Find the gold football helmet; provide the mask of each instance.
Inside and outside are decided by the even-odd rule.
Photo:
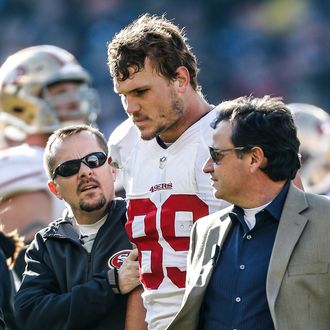
[[[78,123],[94,124],[100,109],[99,97],[96,91],[90,87],[91,77],[84,68],[80,65],[72,54],[61,48],[49,45],[41,45],[23,49],[12,55],[4,62],[0,69],[0,120],[8,124],[19,128],[27,133],[48,133],[58,128],[71,123]],[[48,88],[62,82],[69,82],[74,83],[78,86],[72,91],[53,96],[48,93]]]
[[[300,151],[302,158],[301,176],[305,190],[318,194],[326,194],[330,192],[330,117],[328,113],[319,107],[310,104],[300,103],[291,103],[287,105],[292,112],[297,129],[298,137],[301,143],[300,147]]]

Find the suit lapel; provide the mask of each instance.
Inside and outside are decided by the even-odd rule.
[[[218,258],[226,237],[231,227],[232,223],[230,218],[227,213],[217,219],[217,223],[210,229],[209,233],[209,237],[213,236],[213,239],[206,239],[206,246],[205,251],[206,253],[211,252],[210,257],[213,261],[213,265],[212,266],[214,265]]]
[[[209,231],[209,236],[206,240],[206,244],[205,253],[210,253],[209,260],[213,259],[212,260],[212,267],[205,268],[206,263],[203,261],[203,268],[200,269],[200,275],[203,271],[207,279],[206,287],[211,276],[208,274],[213,272],[214,267],[213,267],[219,256],[220,251],[231,226],[232,223],[230,218],[227,213],[216,219],[216,222],[213,227]],[[211,239],[209,238],[214,237]]]
[[[208,231],[208,234],[205,243],[204,255],[199,257],[203,258],[203,262],[197,264],[201,266],[199,266],[194,268],[194,274],[192,274],[192,279],[189,285],[188,291],[184,300],[189,300],[196,296],[195,290],[201,290],[204,292],[206,289],[212,274],[214,268],[214,264],[215,260],[211,263],[210,261],[219,256],[215,254],[215,245],[219,247],[218,253],[219,253],[229,230],[231,227],[231,220],[227,212],[219,217],[218,213],[214,214],[213,224]],[[201,249],[201,246],[197,247]]]
[[[295,187],[291,183],[283,209],[274,244],[270,261],[268,272],[266,288],[267,296],[270,309],[273,315],[275,302],[290,258],[295,247],[304,229],[308,219],[300,214],[304,209],[308,208],[308,204],[305,197],[305,193]]]

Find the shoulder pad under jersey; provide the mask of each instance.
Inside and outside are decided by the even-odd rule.
[[[130,154],[134,149],[140,139],[140,134],[138,130],[134,124],[131,119],[127,119],[116,128],[115,129],[110,136],[108,143],[109,155],[112,159],[111,165],[117,168],[122,168],[129,158]]]

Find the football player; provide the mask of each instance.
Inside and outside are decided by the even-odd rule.
[[[27,242],[31,241],[35,233],[50,222],[60,216],[64,208],[63,202],[55,198],[49,193],[47,185],[48,180],[43,169],[43,153],[48,137],[56,129],[74,123],[95,123],[99,109],[99,98],[95,90],[91,88],[91,78],[88,72],[80,65],[72,54],[61,48],[50,45],[40,45],[23,49],[8,57],[0,69],[0,121],[9,127],[13,127],[23,135],[24,141],[21,145],[0,150],[0,218],[7,231],[17,229],[20,234],[25,236]]]
[[[197,61],[186,41],[184,33],[175,25],[163,17],[153,16],[146,14],[131,24],[116,35],[108,47],[108,63],[114,82],[114,89],[121,97],[123,106],[129,118],[111,133],[109,145],[112,164],[120,169],[128,203],[128,219],[126,228],[131,240],[138,247],[141,278],[144,288],[143,298],[146,311],[146,320],[149,329],[165,329],[180,307],[185,285],[186,259],[189,246],[189,237],[192,224],[199,218],[222,208],[227,204],[214,198],[209,178],[202,170],[203,163],[207,160],[212,131],[210,123],[215,116],[214,106],[208,103],[202,94],[197,81]]]
[[[288,106],[293,114],[297,129],[298,137],[301,143],[300,149],[302,165],[300,172],[305,191],[306,190],[317,194],[330,195],[330,116],[326,111],[312,104],[300,103],[290,103]]]

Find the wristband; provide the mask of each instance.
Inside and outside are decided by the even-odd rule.
[[[120,287],[119,289],[118,274],[118,270],[115,268],[113,268],[109,270],[107,275],[108,279],[108,282],[110,286],[115,294],[121,294]]]

